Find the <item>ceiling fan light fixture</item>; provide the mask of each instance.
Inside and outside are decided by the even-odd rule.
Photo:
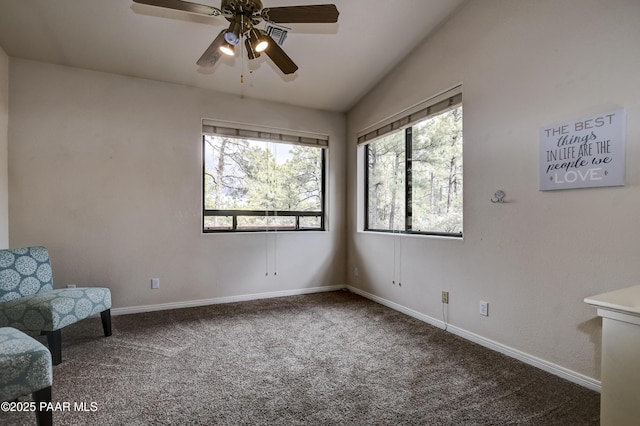
[[[264,51],[268,46],[268,41],[257,29],[253,28],[249,32],[249,36],[250,42],[254,50],[259,53]]]
[[[227,43],[234,46],[238,44],[240,40],[241,24],[236,18],[231,23],[228,29],[224,34],[224,38]]]
[[[261,40],[256,46],[256,52],[260,52],[265,51],[268,46],[268,42],[265,40]]]
[[[220,47],[219,50],[226,55],[231,56],[235,56],[234,46],[225,41]]]
[[[245,45],[247,53],[248,58],[251,60],[255,59],[259,57],[260,57],[260,53],[255,51],[249,39],[245,37]]]

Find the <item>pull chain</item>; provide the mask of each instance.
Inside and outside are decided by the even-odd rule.
[[[241,63],[241,68],[240,83],[241,85],[244,84],[244,47],[242,42],[238,43],[242,46],[240,47]]]
[[[238,44],[240,44],[241,67],[240,84],[244,84],[244,44],[242,41],[245,36],[244,34],[241,34],[239,38],[240,40]],[[244,16],[241,16],[241,28],[242,28],[241,32],[244,31]]]

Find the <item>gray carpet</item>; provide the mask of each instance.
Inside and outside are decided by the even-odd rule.
[[[593,392],[348,292],[344,291],[113,317],[113,337],[103,338],[99,319],[90,319],[63,329],[63,364],[54,367],[53,402],[71,402],[71,411],[54,412],[54,425],[75,425],[391,425],[599,425],[599,394]],[[0,424],[35,424],[32,413],[0,414]],[[87,403],[87,411],[73,411],[73,402]]]

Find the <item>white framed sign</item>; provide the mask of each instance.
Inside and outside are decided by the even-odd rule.
[[[624,109],[614,111],[564,123],[543,127],[540,132],[540,190],[551,190],[624,185],[625,175],[625,155],[626,113]]]

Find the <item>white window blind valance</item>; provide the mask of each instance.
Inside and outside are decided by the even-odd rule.
[[[426,118],[446,111],[457,106],[462,103],[462,86],[458,86],[441,94],[420,103],[363,130],[357,134],[357,142],[359,145],[368,143],[375,139],[395,131],[400,130]]]
[[[319,147],[328,147],[328,136],[324,135],[281,129],[263,128],[258,126],[202,119],[202,133],[211,135],[225,136],[246,139],[258,140]]]

